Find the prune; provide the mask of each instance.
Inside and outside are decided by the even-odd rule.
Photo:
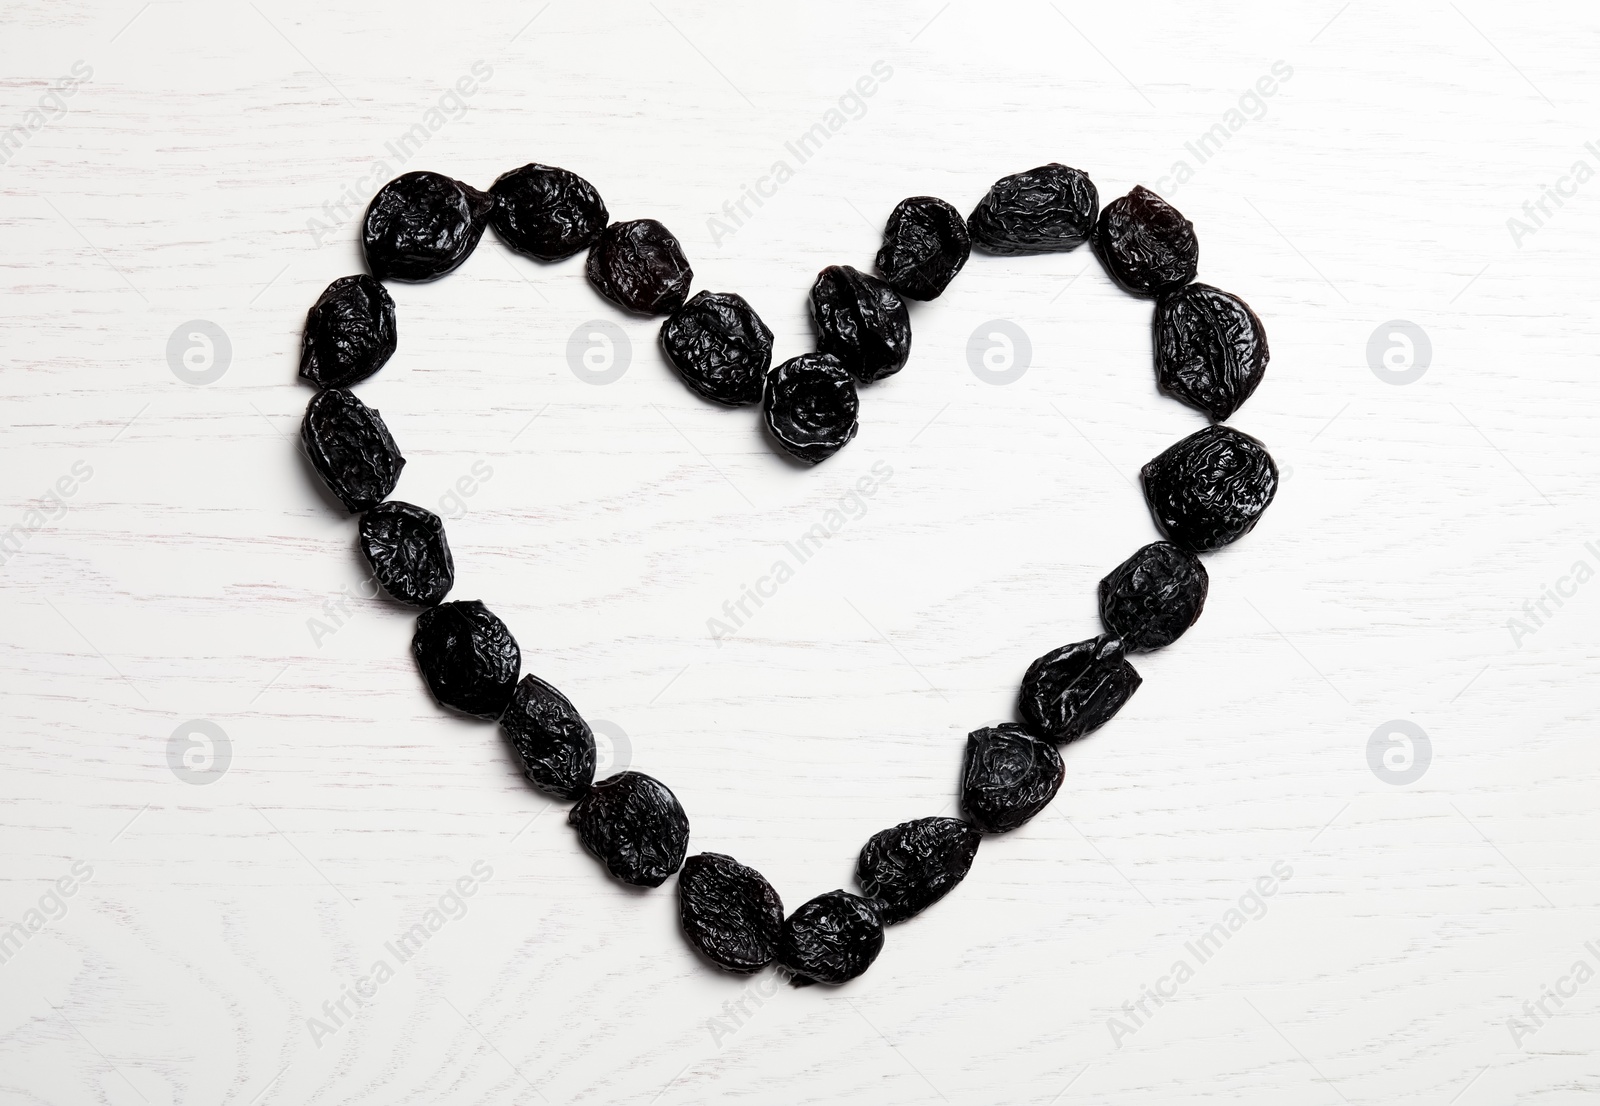
[[[961,783],[961,805],[971,823],[985,833],[1001,833],[1016,829],[1031,819],[1054,798],[1064,778],[1064,762],[1054,746],[1031,735],[1021,725],[1005,724],[973,731],[968,737]]]
[[[397,601],[423,607],[431,607],[442,601],[453,585],[453,564],[442,522],[439,517],[424,509],[402,501],[389,501],[377,505],[362,516],[359,527],[359,544],[376,580]]]
[[[908,919],[940,900],[967,875],[982,837],[977,829],[963,820],[945,817],[929,817],[899,824],[872,836],[859,853],[856,876],[866,896],[874,902],[884,924],[894,924]]]
[[[613,877],[631,885],[657,887],[683,864],[689,837],[689,821],[679,801],[664,784],[640,772],[626,771],[595,783],[569,812],[569,823],[576,828],[584,847],[603,862]]]
[[[968,218],[967,226],[974,246],[995,254],[1026,254],[1073,250],[1092,234],[1098,208],[1098,192],[1088,175],[1081,171],[1055,162],[998,180]]]
[[[774,335],[740,294],[700,291],[669,317],[660,330],[661,345],[670,362],[691,388],[707,399],[730,406],[748,405],[760,399],[763,381],[771,364]]]
[[[1111,276],[1128,291],[1148,297],[1193,281],[1197,268],[1198,246],[1193,224],[1159,196],[1139,185],[1124,196],[1112,201],[1102,209],[1093,236],[1093,247]]]
[[[835,357],[820,353],[802,355],[781,364],[769,372],[764,384],[763,411],[766,427],[784,450],[805,463],[816,464],[833,455],[857,434],[859,402],[854,381]]]
[[[1219,548],[1250,532],[1274,497],[1278,483],[1278,469],[1261,441],[1227,426],[1214,424],[1176,443],[1144,466],[1141,473],[1144,490],[1157,526],[1173,542],[1198,553]]]
[[[1111,718],[1142,684],[1142,678],[1126,660],[1124,644],[1109,634],[1061,647],[1037,659],[1027,668],[1019,694],[1019,711],[1028,729],[1037,736],[1058,743],[1067,743],[1091,733]]]
[[[970,253],[971,242],[965,221],[957,210],[944,200],[927,196],[907,198],[895,207],[886,224],[883,243],[876,257],[876,266],[886,282],[904,297],[925,301],[937,298],[966,263]]]
[[[301,428],[302,442],[309,460],[330,491],[351,511],[363,511],[377,505],[393,491],[405,461],[377,410],[366,406],[348,390],[328,389],[318,392],[309,403]]]
[[[499,718],[513,694],[520,666],[520,649],[504,623],[479,600],[447,602],[426,610],[418,617],[412,651],[435,699],[443,706],[489,720]]]
[[[565,169],[530,163],[500,176],[489,189],[496,203],[490,220],[499,236],[514,250],[544,261],[562,260],[590,247],[607,225],[608,211],[591,182]]]
[[[785,920],[780,895],[760,873],[722,854],[704,853],[686,859],[678,880],[680,919],[685,937],[697,951],[725,970],[741,973],[756,973],[778,954]]]
[[[659,221],[642,219],[608,225],[590,249],[586,267],[588,279],[600,294],[626,310],[645,315],[667,314],[683,306],[694,274],[679,242]]]
[[[557,689],[530,673],[518,683],[500,722],[521,762],[526,778],[542,791],[561,799],[576,799],[589,789],[595,771],[596,750],[592,731],[569,700]]]
[[[1177,640],[1200,616],[1208,591],[1208,573],[1197,556],[1166,541],[1146,544],[1099,582],[1099,604],[1102,621],[1109,634],[1119,639],[1127,651],[1148,651],[1161,648]]]
[[[881,952],[884,941],[883,924],[873,904],[843,890],[835,890],[813,898],[795,910],[785,921],[779,958],[781,963],[797,975],[820,983],[841,984],[864,973]]]
[[[907,364],[911,345],[908,309],[899,293],[882,281],[848,266],[830,266],[820,271],[810,292],[811,313],[818,332],[818,351],[837,357],[851,375],[865,384],[897,373]]]
[[[395,302],[381,283],[370,275],[362,274],[335,279],[323,292],[307,314],[301,349],[300,377],[320,387],[347,387],[376,373],[395,352],[397,345]]]
[[[374,277],[415,282],[434,280],[459,267],[473,251],[486,227],[495,205],[493,197],[442,174],[420,171],[406,173],[383,186],[368,206],[363,223],[363,239],[368,265]]]
[[[1262,322],[1242,299],[1202,283],[1192,283],[1158,299],[1154,324],[1155,362],[1160,389],[1207,414],[1215,421],[1227,420],[1261,383],[1270,354]]]

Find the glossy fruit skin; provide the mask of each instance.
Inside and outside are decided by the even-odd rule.
[[[1263,324],[1241,298],[1202,283],[1193,283],[1158,298],[1154,321],[1154,351],[1158,383],[1162,391],[1209,415],[1215,421],[1227,420],[1250,396],[1262,381],[1270,354]]]
[[[971,242],[965,221],[957,210],[944,200],[927,196],[907,198],[895,207],[886,224],[883,243],[876,257],[876,266],[885,281],[904,297],[924,301],[938,298],[965,264],[970,254]]]
[[[689,387],[705,398],[731,407],[756,403],[761,397],[763,383],[771,364],[774,335],[740,294],[700,291],[672,314],[661,327],[660,341],[667,358]]]
[[[526,778],[538,789],[559,799],[577,799],[590,789],[595,771],[596,749],[592,731],[571,702],[557,689],[531,673],[522,677],[499,721],[520,761]]]
[[[1019,712],[1028,730],[1040,738],[1059,744],[1074,741],[1096,730],[1116,714],[1142,683],[1142,678],[1126,659],[1123,643],[1108,634],[1060,647],[1034,661],[1025,674],[1019,694]]]
[[[1099,612],[1108,634],[1120,640],[1127,651],[1140,652],[1162,648],[1176,641],[1200,617],[1208,592],[1208,573],[1197,555],[1165,541],[1146,544],[1099,582]]]
[[[915,915],[943,898],[968,874],[982,836],[974,826],[957,818],[929,817],[903,823],[878,833],[868,840],[858,856],[857,877],[865,896],[874,902],[884,925],[899,923]]]
[[[898,373],[906,365],[912,344],[908,310],[900,294],[884,282],[849,266],[829,266],[820,271],[810,291],[810,308],[818,336],[818,351],[837,357],[850,374],[864,384]]]
[[[689,857],[683,864],[678,883],[680,922],[686,939],[699,953],[724,970],[744,974],[760,971],[779,954],[784,922],[783,905],[777,892],[759,872],[738,863],[731,857],[713,852]]]
[[[478,600],[447,602],[422,612],[418,619],[413,641],[413,654],[434,698],[443,706],[491,721],[500,717],[512,697],[520,666],[520,648],[504,623]]]
[[[393,490],[406,462],[376,409],[368,407],[346,389],[324,389],[311,399],[302,423],[301,438],[307,457],[330,491],[352,512],[370,509],[386,498]]]
[[[770,371],[763,386],[763,415],[768,431],[786,452],[803,462],[814,465],[830,457],[857,435],[859,402],[854,381],[837,359],[825,354],[807,354],[787,361]]]
[[[1198,244],[1193,224],[1158,195],[1138,185],[1126,195],[1112,201],[1102,209],[1093,236],[1094,250],[1113,279],[1129,292],[1151,297],[1177,288],[1193,280],[1197,270]]]
[[[612,877],[635,886],[657,887],[678,870],[684,861],[689,837],[689,822],[681,804],[665,785],[644,773],[625,771],[594,784],[569,812],[569,823],[576,828],[584,848],[604,863]]]
[[[453,563],[441,518],[429,511],[405,502],[392,500],[380,504],[364,513],[359,524],[359,546],[377,581],[390,596],[401,602],[422,607],[431,607],[442,601],[453,585]]]
[[[561,168],[531,163],[499,176],[489,190],[496,203],[490,219],[498,235],[514,250],[543,261],[556,261],[570,257],[594,245],[610,219],[605,204],[592,184],[576,174]]]
[[[1054,745],[1035,737],[1019,724],[980,728],[969,734],[961,779],[961,806],[971,824],[986,834],[1009,832],[1026,823],[1054,798],[1064,778],[1064,763]]]
[[[862,975],[882,951],[885,928],[873,904],[843,890],[834,890],[813,898],[798,908],[785,920],[779,957],[780,962],[798,976],[820,983],[836,986]]]
[[[1277,467],[1261,441],[1225,425],[1214,424],[1176,443],[1144,466],[1141,473],[1143,488],[1157,526],[1169,540],[1196,553],[1212,550],[1230,543],[1250,532],[1274,497],[1280,480]]]
[[[369,270],[376,279],[416,282],[435,280],[460,266],[477,246],[494,208],[494,197],[441,174],[422,171],[405,173],[384,185],[371,201],[363,221],[363,241]]]
[[[614,223],[606,227],[590,250],[586,265],[587,278],[601,295],[626,310],[645,315],[669,314],[684,305],[693,277],[693,272],[678,240],[658,221],[650,219]]]
[[[392,298],[380,282],[366,273],[337,279],[326,288],[308,312],[302,340],[299,376],[320,388],[346,387],[377,373],[397,349],[396,309]]]
[[[998,180],[969,216],[966,224],[974,247],[986,252],[1007,255],[1068,251],[1080,246],[1093,233],[1098,209],[1098,191],[1086,173],[1058,163],[1051,163]]]

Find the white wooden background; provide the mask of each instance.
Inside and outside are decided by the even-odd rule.
[[[490,1103],[1569,1103],[1594,1099],[1600,924],[1596,629],[1597,255],[1595,152],[1600,17],[1579,3],[1250,3],[906,2],[736,6],[674,0],[586,3],[13,1],[5,9],[0,126],[26,132],[0,169],[0,361],[3,567],[0,918],[24,926],[0,962],[0,1102],[57,1104]],[[925,916],[892,930],[879,963],[847,988],[795,990],[709,971],[679,938],[672,886],[640,894],[603,879],[548,801],[524,787],[492,727],[443,715],[409,661],[410,614],[382,600],[355,598],[331,635],[311,628],[362,577],[352,522],[322,497],[291,442],[309,392],[294,379],[303,311],[331,279],[359,270],[355,220],[387,147],[444,102],[437,128],[409,162],[481,185],[531,159],[572,167],[598,184],[615,218],[657,217],[681,235],[702,288],[741,290],[776,331],[780,357],[809,348],[804,292],[825,263],[870,264],[883,218],[902,196],[932,192],[967,210],[996,177],[1054,159],[1089,169],[1106,199],[1188,163],[1193,176],[1167,194],[1200,228],[1203,279],[1246,296],[1266,321],[1275,353],[1266,382],[1235,423],[1269,443],[1286,475],[1279,499],[1251,538],[1212,557],[1209,608],[1180,645],[1138,662],[1147,682],[1113,725],[1070,750],[1060,798],[1024,830],[985,844],[965,885]],[[1087,252],[1007,260],[977,255],[942,300],[915,308],[912,365],[864,394],[860,438],[822,468],[804,472],[774,456],[751,414],[701,403],[662,364],[652,321],[624,318],[587,288],[580,259],[548,267],[511,255],[490,234],[462,271],[433,286],[397,286],[401,352],[359,392],[381,410],[409,458],[397,495],[447,512],[461,598],[482,597],[512,625],[526,658],[683,799],[697,848],[727,852],[767,873],[790,905],[849,881],[856,849],[876,829],[950,808],[965,731],[1008,715],[1021,669],[1040,652],[1094,632],[1093,584],[1153,531],[1133,483],[1139,465],[1202,421],[1153,389],[1146,304],[1114,290]],[[706,623],[880,461],[894,475],[731,641],[713,643]],[[730,237],[707,226],[879,61],[892,73],[846,124]],[[442,899],[453,917],[329,1036],[312,1026]],[[1033,363],[1015,384],[990,386],[967,366],[968,338],[998,318],[1027,332]],[[1254,916],[1139,1026],[1125,1012],[1242,899]],[[595,387],[568,368],[569,337],[597,318],[623,327],[633,359],[616,383]],[[215,383],[188,384],[169,366],[168,339],[198,319],[227,334],[232,357]],[[1427,733],[1432,761],[1407,785],[1369,767],[1369,742],[1396,719]],[[1433,351],[1419,380],[1397,386],[1370,367],[1397,319],[1420,327]],[[1187,148],[1243,100],[1251,115],[1203,165]],[[1522,612],[1582,562],[1586,578],[1535,624]],[[1571,194],[1517,237],[1506,223],[1558,184]],[[77,67],[90,72],[63,107],[29,115]],[[216,725],[227,740],[184,750],[190,721]],[[1258,104],[1246,95],[1281,61],[1292,73]],[[1259,910],[1248,894],[1275,868],[1291,872]],[[457,102],[446,94],[479,63],[491,74]]]

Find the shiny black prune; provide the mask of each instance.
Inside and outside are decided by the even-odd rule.
[[[1128,651],[1150,651],[1174,643],[1200,616],[1208,593],[1208,573],[1197,556],[1166,541],[1145,545],[1099,582],[1099,604],[1102,620],[1109,634],[1119,639]]]
[[[726,971],[749,974],[762,969],[778,954],[785,920],[780,895],[760,873],[722,854],[705,853],[690,857],[683,863],[678,883],[680,920],[686,940],[700,953]]]
[[[1025,672],[1019,695],[1019,711],[1027,728],[1035,735],[1056,743],[1070,742],[1091,733],[1110,719],[1139,688],[1142,678],[1126,659],[1124,645],[1114,637],[1105,635],[1061,647],[1035,660]]]
[[[1088,175],[1081,171],[1055,162],[998,180],[968,218],[967,225],[974,246],[994,254],[1027,254],[1073,250],[1092,234],[1098,208],[1098,192]]]
[[[1261,441],[1227,426],[1214,424],[1176,443],[1144,466],[1141,473],[1144,490],[1157,526],[1169,540],[1192,551],[1203,552],[1225,546],[1250,532],[1274,497],[1278,483],[1278,469]]]
[[[689,825],[686,813],[674,794],[662,783],[640,772],[626,771],[595,783],[569,813],[569,823],[575,827],[585,848],[603,862],[613,877],[634,886],[657,887],[683,864],[689,837]]]
[[[389,595],[401,602],[423,607],[431,607],[442,601],[453,585],[453,564],[441,518],[424,509],[402,501],[386,501],[363,514],[359,527],[359,545],[377,581]]]
[[[1054,745],[1033,736],[1022,726],[1011,723],[974,730],[967,739],[960,794],[962,808],[972,825],[985,833],[1001,833],[1016,829],[1031,819],[1054,798],[1064,778],[1064,763]]]
[[[659,338],[669,361],[692,389],[707,399],[729,406],[750,404],[760,400],[763,382],[771,364],[774,335],[741,295],[700,291],[663,323]]]
[[[590,788],[595,770],[596,749],[592,731],[570,701],[557,689],[530,673],[518,683],[500,722],[522,765],[526,778],[542,791],[561,799],[577,799]]]
[[[1192,281],[1197,270],[1198,246],[1193,224],[1158,195],[1138,185],[1126,195],[1112,201],[1102,209],[1093,234],[1093,247],[1110,275],[1127,291],[1150,297]]]
[[[807,464],[817,464],[833,455],[857,434],[859,402],[854,381],[835,357],[824,354],[806,354],[781,364],[769,372],[764,385],[763,412],[766,426],[783,450]]]
[[[477,246],[494,208],[494,197],[442,174],[422,171],[406,173],[384,185],[370,203],[363,222],[363,241],[369,269],[376,278],[418,282],[434,280],[459,267]]]
[[[335,279],[323,292],[308,313],[302,339],[299,376],[319,387],[347,387],[376,373],[395,352],[397,345],[396,308],[388,291],[372,276],[362,274]]]
[[[667,314],[683,306],[694,275],[678,240],[658,221],[649,218],[610,224],[592,246],[587,260],[586,271],[589,280],[600,294],[626,310],[645,315]]]
[[[829,266],[820,271],[810,291],[810,309],[818,334],[818,351],[837,357],[851,375],[865,384],[897,373],[906,365],[912,343],[908,310],[899,293],[882,281],[848,266]]]
[[[565,169],[532,163],[501,175],[489,189],[496,203],[490,220],[499,236],[513,249],[542,261],[562,260],[592,246],[608,223],[608,212],[596,189],[585,179]]]
[[[331,492],[351,511],[363,511],[377,505],[393,491],[405,461],[377,410],[367,406],[345,389],[328,389],[318,392],[309,403],[301,428],[302,443],[310,462]]]
[[[1160,389],[1221,422],[1231,416],[1255,390],[1263,378],[1270,350],[1261,321],[1241,298],[1202,283],[1192,283],[1158,299],[1154,322],[1155,362]]]
[[[903,823],[874,835],[860,850],[856,875],[866,897],[874,901],[884,924],[895,924],[913,916],[940,900],[967,875],[981,840],[980,832],[966,821],[946,817],[930,817]]]
[[[971,242],[965,221],[957,210],[944,200],[927,196],[907,198],[895,207],[886,224],[883,243],[876,257],[876,266],[885,281],[904,297],[924,301],[938,298],[965,264],[970,254]]]
[[[842,984],[863,974],[881,952],[884,941],[883,924],[873,904],[844,890],[835,890],[813,898],[795,910],[784,922],[779,961],[798,976],[823,984]]]
[[[443,706],[492,721],[500,717],[512,696],[520,666],[520,649],[504,623],[477,600],[447,602],[424,611],[418,618],[413,641],[413,654],[435,699]]]

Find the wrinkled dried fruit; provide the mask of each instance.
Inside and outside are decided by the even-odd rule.
[[[1031,819],[1053,799],[1064,778],[1064,763],[1054,745],[1034,737],[1021,725],[1005,724],[973,731],[968,737],[961,783],[961,805],[971,823],[985,833],[1001,833],[1016,829]]]
[[[1261,383],[1269,357],[1268,342],[1260,319],[1240,298],[1204,284],[1192,283],[1159,298],[1154,319],[1155,359],[1159,388],[1211,416],[1215,421],[1223,421],[1236,411]]]
[[[644,315],[667,314],[683,306],[694,276],[679,241],[659,222],[651,218],[610,224],[602,233],[590,250],[586,267],[587,277],[599,293],[624,309]]]
[[[418,618],[412,651],[435,699],[443,706],[493,721],[503,713],[513,693],[520,666],[520,649],[505,624],[479,600],[448,602],[424,611]]]
[[[836,358],[823,354],[806,354],[783,363],[769,373],[764,384],[763,410],[766,426],[781,447],[804,463],[816,464],[833,455],[856,435],[859,404],[855,383]]]
[[[908,309],[899,293],[882,281],[848,266],[830,266],[821,270],[810,291],[811,313],[818,332],[818,351],[837,357],[851,375],[865,384],[897,373],[907,364],[911,345]]]
[[[661,344],[669,360],[690,387],[706,398],[732,407],[753,403],[760,399],[763,381],[770,367],[774,335],[740,294],[700,291],[667,319],[660,331]]]
[[[872,903],[842,890],[835,890],[813,898],[795,910],[784,923],[779,960],[796,975],[821,983],[841,984],[864,973],[881,952],[884,941],[883,925]]]
[[[500,722],[521,762],[526,778],[542,791],[561,799],[576,799],[589,789],[595,771],[596,750],[592,731],[573,705],[561,692],[530,673],[518,683]]]
[[[612,876],[630,885],[657,887],[683,864],[689,837],[689,824],[685,811],[673,793],[662,783],[640,772],[626,771],[595,783],[569,813],[569,823],[576,828],[584,847],[605,864]]]
[[[1099,585],[1099,602],[1102,621],[1110,635],[1120,639],[1127,651],[1148,651],[1161,648],[1177,640],[1200,617],[1208,591],[1208,573],[1197,556],[1168,542],[1155,542],[1141,548],[1104,578]]]
[[[368,407],[347,390],[329,389],[317,392],[308,405],[301,432],[303,445],[310,462],[329,489],[350,511],[363,511],[375,506],[393,491],[405,461],[377,410]]]
[[[886,282],[905,297],[925,301],[937,298],[966,263],[970,253],[971,242],[965,221],[957,210],[943,199],[925,196],[907,198],[895,207],[886,224],[883,243],[876,257],[876,266]]]
[[[885,925],[908,919],[940,900],[967,875],[981,840],[980,832],[967,822],[955,818],[929,817],[900,824],[874,835],[860,850],[856,875],[866,897],[874,902]]]
[[[335,279],[323,292],[308,313],[302,339],[300,377],[320,387],[345,387],[371,376],[381,368],[397,349],[396,307],[388,291],[372,276],[362,274]]]
[[[475,248],[495,207],[492,196],[436,172],[408,172],[384,185],[370,203],[363,222],[363,240],[369,269],[376,278],[418,282],[436,279],[460,266]]]
[[[1072,250],[1084,242],[1093,232],[1098,206],[1098,192],[1089,177],[1082,171],[1055,162],[998,180],[968,218],[967,225],[974,246],[995,254],[1026,254]]]
[[[761,969],[778,954],[784,925],[783,907],[778,893],[760,873],[722,854],[702,853],[685,860],[678,883],[681,926],[687,940],[697,951],[725,970],[750,974]]]
[[[1252,530],[1277,491],[1278,469],[1261,441],[1224,425],[1213,425],[1183,439],[1146,464],[1142,470],[1142,483],[1156,523],[1167,539],[1196,552],[1210,551],[1236,540]]]
[[[490,188],[495,204],[491,219],[497,233],[512,249],[543,261],[562,260],[592,246],[608,223],[608,212],[596,189],[585,179],[565,169],[532,163],[501,175]]]
[[[1151,296],[1193,281],[1197,268],[1198,246],[1193,224],[1158,195],[1138,185],[1125,196],[1112,201],[1102,209],[1093,236],[1094,249],[1111,276],[1130,293]]]
[[[359,544],[375,578],[388,594],[400,602],[431,608],[442,600],[453,585],[453,564],[441,518],[424,509],[401,501],[389,501],[377,505],[362,516],[359,527]]]
[[[1024,675],[1019,698],[1019,711],[1028,729],[1037,736],[1058,743],[1070,742],[1091,733],[1111,718],[1142,684],[1142,678],[1127,661],[1123,644],[1114,637],[1104,635],[1058,648],[1034,661]]]

